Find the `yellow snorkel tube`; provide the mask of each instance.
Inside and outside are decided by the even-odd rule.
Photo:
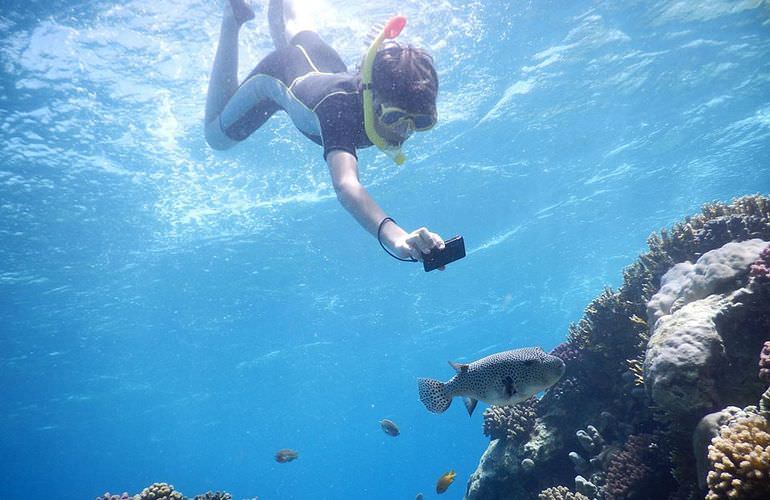
[[[402,16],[393,16],[386,24],[380,33],[371,44],[363,63],[362,70],[363,96],[364,126],[366,134],[370,141],[386,154],[398,165],[402,165],[406,161],[399,145],[393,145],[376,132],[375,124],[372,83],[372,70],[377,51],[385,39],[394,39],[399,35],[406,23],[406,18]]]

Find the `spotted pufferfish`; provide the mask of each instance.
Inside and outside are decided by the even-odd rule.
[[[468,364],[448,362],[458,372],[447,383],[427,378],[418,378],[418,385],[420,400],[430,412],[439,413],[446,411],[450,405],[453,397],[458,396],[462,397],[469,415],[472,414],[479,400],[492,405],[512,405],[525,400],[555,384],[564,375],[565,365],[560,358],[546,353],[538,347],[516,349],[493,354]]]

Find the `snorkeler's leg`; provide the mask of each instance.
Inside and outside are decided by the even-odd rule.
[[[216,120],[238,87],[237,73],[238,67],[238,31],[243,23],[254,17],[254,13],[243,0],[227,0],[225,4],[218,46],[213,65],[207,95],[205,114],[206,135],[211,145],[215,147],[209,139],[210,124]]]
[[[255,17],[253,9],[247,4],[245,0],[228,0],[227,3],[230,7],[232,11],[237,23],[239,26]]]
[[[315,23],[313,19],[312,2],[305,0],[270,0],[268,10],[268,18],[271,36],[276,48],[286,47],[291,42],[295,35],[302,31],[316,31]]]

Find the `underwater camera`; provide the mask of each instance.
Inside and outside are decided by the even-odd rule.
[[[434,249],[427,254],[423,254],[423,263],[425,272],[428,272],[460,259],[466,257],[465,247],[463,237],[458,235],[445,241],[445,246],[443,250]]]

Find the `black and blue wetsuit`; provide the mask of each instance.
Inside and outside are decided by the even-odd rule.
[[[297,34],[288,46],[274,51],[264,58],[247,77],[219,116],[219,127],[225,141],[238,142],[244,139],[261,126],[277,111],[282,109],[287,112],[295,125],[303,134],[324,148],[324,159],[331,150],[344,150],[356,156],[356,149],[373,145],[365,134],[362,101],[362,85],[360,75],[348,73],[345,65],[338,54],[315,33],[310,31],[304,31]]]

